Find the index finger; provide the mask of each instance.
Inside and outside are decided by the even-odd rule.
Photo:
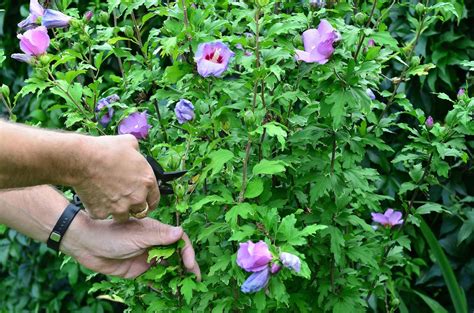
[[[193,248],[192,244],[187,234],[183,233],[182,239],[184,240],[185,244],[185,245],[181,250],[181,254],[183,263],[187,271],[195,274],[196,275],[196,279],[197,281],[201,281],[201,272],[198,264],[195,259],[195,252]]]
[[[155,179],[154,185],[153,183],[149,189],[147,197],[147,202],[149,206],[150,210],[154,210],[159,202],[160,200],[160,193],[158,185]]]

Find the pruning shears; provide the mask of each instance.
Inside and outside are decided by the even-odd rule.
[[[146,156],[146,159],[152,168],[156,178],[158,184],[159,190],[161,195],[170,195],[174,194],[173,188],[169,183],[180,178],[185,175],[188,171],[165,172],[163,168],[155,159],[150,156]],[[78,196],[74,193],[73,200],[76,206],[82,206],[82,202]]]

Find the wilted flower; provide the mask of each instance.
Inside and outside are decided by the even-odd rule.
[[[181,99],[178,103],[175,108],[175,113],[179,123],[183,124],[194,119],[195,115],[194,112],[194,108],[193,104],[189,101],[184,99]]]
[[[429,129],[431,129],[432,128],[434,124],[434,120],[433,120],[432,116],[428,116],[428,117],[425,122],[426,127]]]
[[[109,96],[100,100],[97,104],[95,111],[96,111],[96,117],[101,125],[105,127],[109,124],[114,114],[114,110],[111,104],[116,102],[120,100],[120,98],[118,95],[114,94],[114,95]],[[104,109],[107,109],[106,112],[104,113],[100,111],[105,111]]]
[[[305,51],[300,50],[296,50],[296,59],[301,60],[308,63],[312,63],[316,62],[320,64],[326,64],[334,51],[333,44],[339,40],[340,40],[340,36],[329,23],[329,21],[322,19],[317,29],[308,29],[302,35]]]
[[[39,56],[45,54],[50,44],[50,38],[45,27],[41,26],[36,28],[28,30],[22,35],[18,35],[18,39],[20,39],[20,47],[24,54],[13,54],[11,58],[24,62],[29,62],[34,57]]]
[[[272,260],[272,256],[266,243],[262,241],[260,241],[254,244],[250,239],[247,243],[240,243],[240,247],[237,254],[237,264],[243,269],[249,272],[257,272],[269,267],[268,263]]]
[[[23,30],[28,30],[33,28],[39,25],[42,25],[48,28],[60,28],[68,26],[72,18],[56,10],[49,9],[45,9],[39,4],[38,0],[30,0],[30,12],[29,16],[18,24],[18,27]]]
[[[369,39],[368,42],[368,47],[374,47],[375,46],[375,42],[374,39]]]
[[[278,263],[273,263],[271,267],[271,273],[274,274],[278,273],[281,269],[281,265]]]
[[[270,276],[270,270],[268,267],[260,271],[254,273],[248,277],[241,287],[241,291],[245,293],[253,293],[258,291],[264,288],[268,283]]]
[[[221,42],[211,42],[209,43],[203,43],[198,46],[197,52],[195,56],[195,60],[197,64],[197,69],[199,74],[204,77],[213,76],[217,77],[221,76],[223,72],[227,69],[230,59],[235,55],[226,45]]]
[[[371,213],[373,221],[387,227],[392,227],[396,225],[400,225],[403,224],[402,213],[398,211],[394,211],[393,209],[387,209],[385,213],[384,214],[378,213]]]
[[[48,9],[46,9],[42,19],[42,25],[48,28],[63,28],[69,26],[69,24],[72,18],[59,11]]]
[[[280,260],[284,266],[297,272],[300,272],[301,268],[301,261],[299,257],[293,254],[292,254],[284,252],[280,253]]]
[[[464,88],[460,88],[458,91],[457,96],[458,98],[462,97],[465,93],[465,89]]]
[[[371,100],[375,100],[376,98],[376,97],[373,91],[369,88],[367,88],[366,92],[369,97]]]
[[[122,120],[119,126],[118,130],[119,134],[130,134],[134,136],[138,139],[142,139],[146,138],[151,127],[152,126],[148,125],[147,116],[146,112],[141,113],[135,112],[130,115],[126,118]]]

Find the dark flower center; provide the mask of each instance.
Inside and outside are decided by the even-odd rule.
[[[223,58],[220,54],[219,48],[218,50],[214,51],[207,55],[205,57],[206,60],[216,63],[223,63]]]

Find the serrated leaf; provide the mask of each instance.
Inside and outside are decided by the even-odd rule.
[[[252,204],[246,203],[241,203],[231,208],[225,215],[225,220],[231,224],[232,225],[236,225],[239,216],[245,219],[249,217],[249,215],[253,215],[255,212],[255,208]]]
[[[193,290],[197,289],[196,288],[196,284],[194,280],[192,278],[188,277],[181,282],[181,288],[180,290],[185,299],[185,300],[188,305],[191,301],[193,294]]]
[[[212,170],[211,176],[213,176],[221,172],[225,164],[232,160],[234,156],[234,155],[231,151],[224,149],[220,149],[209,154],[209,157],[211,160],[210,164],[205,168],[208,170]]]
[[[156,258],[157,260],[162,259],[160,258],[166,259],[172,256],[176,251],[176,249],[175,248],[167,247],[155,247],[157,248],[153,248],[149,251],[147,261],[149,263],[154,259]]]
[[[428,214],[432,212],[441,212],[446,211],[440,204],[434,203],[427,203],[417,208],[416,213],[419,214]]]

